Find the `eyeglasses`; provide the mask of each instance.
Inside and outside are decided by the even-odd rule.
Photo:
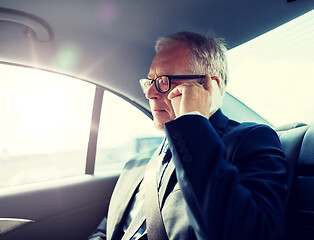
[[[140,79],[140,82],[139,80],[142,89],[145,94],[147,91],[151,86],[154,82],[156,88],[160,93],[164,93],[170,90],[171,84],[171,80],[174,79],[190,79],[205,78],[205,75],[163,75],[159,76],[154,79]]]

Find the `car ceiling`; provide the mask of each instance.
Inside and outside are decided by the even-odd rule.
[[[229,49],[233,48],[313,9],[313,0],[307,0],[196,0],[117,0],[113,1],[95,0],[91,1],[85,0],[1,0],[0,5],[0,62],[29,66],[76,77],[101,85],[124,95],[132,101],[147,107],[147,102],[140,90],[138,83],[138,79],[146,76],[154,53],[153,47],[156,37],[167,34],[187,30],[205,33],[212,33],[225,39]]]

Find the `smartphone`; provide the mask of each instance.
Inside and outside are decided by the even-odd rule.
[[[222,98],[217,82],[214,80],[212,80],[212,85],[213,89],[212,94],[212,104],[210,109],[210,113],[214,112],[222,106]],[[180,105],[181,101],[182,95],[181,95],[172,99],[171,101],[176,117],[179,116]]]

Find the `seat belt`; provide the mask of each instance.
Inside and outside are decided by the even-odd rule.
[[[162,218],[159,203],[158,191],[157,182],[156,172],[157,166],[157,157],[149,162],[146,167],[144,180],[145,188],[145,204],[146,216],[147,234],[148,240],[168,240],[168,238]]]

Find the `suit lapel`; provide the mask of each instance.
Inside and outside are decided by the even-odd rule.
[[[110,206],[109,210],[112,214],[108,215],[108,222],[107,229],[108,239],[115,239],[115,237],[122,230],[123,224],[122,220],[124,213],[125,213],[130,202],[134,194],[144,177],[146,164],[141,164],[143,165],[134,167],[131,163],[129,167],[127,164],[123,171],[115,188],[115,191],[111,199],[113,207]],[[155,158],[157,158],[162,148],[163,142],[155,152],[149,161],[151,161]]]
[[[137,170],[129,171],[133,173],[131,174],[124,174],[129,176],[120,176],[125,178],[126,180],[131,178],[133,182],[132,182],[131,186],[129,182],[125,181],[121,181],[119,185],[129,186],[128,188],[122,186],[123,190],[124,191],[120,191],[112,197],[112,201],[116,201],[115,205],[120,203],[120,205],[117,209],[112,215],[108,216],[111,219],[108,223],[108,239],[111,239],[110,233],[112,233],[112,239],[115,239],[115,235],[118,234],[119,230],[121,230],[123,226],[121,221],[125,212],[127,209],[128,205],[130,202],[134,193],[143,179],[145,166],[135,169]],[[117,187],[117,189],[122,189],[119,187]]]

